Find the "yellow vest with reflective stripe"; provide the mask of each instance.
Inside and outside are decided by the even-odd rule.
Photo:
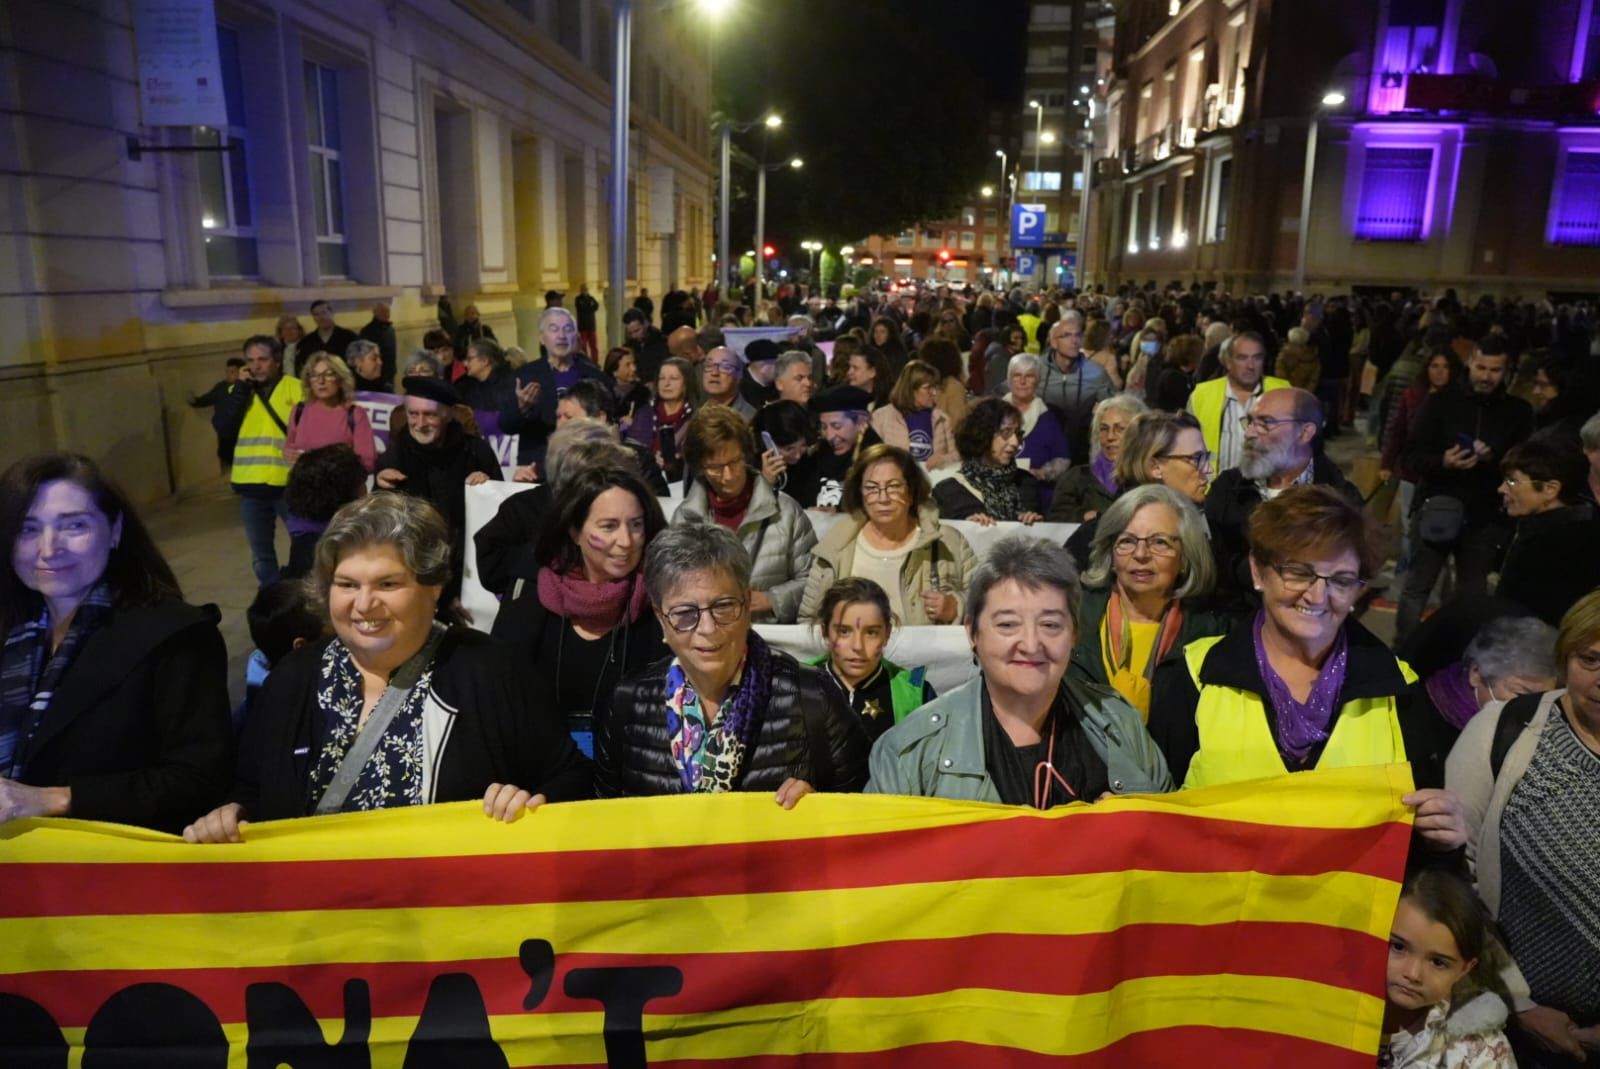
[[[290,466],[284,459],[285,432],[266,410],[264,403],[257,394],[252,400],[240,427],[230,479],[233,484],[247,485],[286,486]],[[303,389],[299,379],[285,375],[279,380],[270,397],[272,407],[284,424],[288,425],[294,406],[303,400]]]
[[[1221,421],[1230,389],[1226,375],[1197,385],[1190,395],[1190,407],[1200,425],[1206,448],[1216,457],[1220,450]],[[1263,380],[1262,393],[1287,388],[1291,385],[1287,380],[1267,375]]]
[[[1184,657],[1199,694],[1196,716],[1200,747],[1191,761],[1182,788],[1189,789],[1289,774],[1268,724],[1266,708],[1260,696],[1238,688],[1200,682],[1201,667],[1212,648],[1221,636],[1199,639],[1185,646]],[[1331,734],[1315,767],[1321,770],[1407,761],[1394,696],[1355,699],[1341,707]],[[1418,678],[1404,661],[1396,661],[1408,685]]]

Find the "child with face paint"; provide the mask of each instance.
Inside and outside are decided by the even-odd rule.
[[[1430,868],[1413,876],[1402,893],[1392,927],[1386,978],[1386,1005],[1378,1065],[1384,1069],[1511,1069],[1517,1064],[1504,1031],[1508,1008],[1498,977],[1498,967],[1506,962],[1485,908],[1468,885],[1450,872]]]

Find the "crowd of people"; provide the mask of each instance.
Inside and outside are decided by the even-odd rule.
[[[210,403],[260,590],[248,617],[256,649],[246,704],[232,709],[216,609],[192,606],[128,500],[88,458],[60,452],[25,458],[0,476],[0,531],[12,553],[0,591],[0,818],[70,816],[143,825],[209,844],[241,841],[250,822],[473,799],[496,821],[581,798],[766,790],[786,809],[814,791],[892,793],[1047,808],[1342,767],[1409,762],[1414,846],[1389,948],[1382,1065],[1424,1066],[1572,1066],[1600,1048],[1600,405],[1593,309],[1445,296],[1228,297],[1197,286],[1035,294],[910,285],[814,298],[787,284],[766,303],[676,290],[628,309],[623,344],[599,353],[593,297],[547,293],[535,354],[504,349],[474,308],[449,309],[402,367],[384,305],[357,337],[319,300],[309,334],[293,316],[246,340]],[[1384,590],[1386,531],[1369,493],[1388,484],[1400,501],[1394,643],[1363,624]],[[942,626],[971,646],[971,673],[939,695],[918,658],[918,636]],[[1381,485],[1365,495],[1324,448],[1365,421],[1375,440]],[[473,627],[459,601],[469,537],[481,583],[500,600],[491,635]],[[466,530],[466,487],[507,477],[527,484],[475,533]],[[812,627],[824,652],[805,664],[762,634],[782,623]],[[357,391],[402,393],[381,444]],[[516,463],[503,470],[478,424],[519,436]],[[980,556],[965,525],[1010,525]],[[757,322],[786,336],[729,344]],[[284,568],[273,545],[280,519],[292,536]]]

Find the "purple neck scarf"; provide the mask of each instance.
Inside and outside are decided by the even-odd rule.
[[[1348,640],[1342,627],[1305,702],[1296,701],[1288,686],[1270,665],[1263,641],[1264,609],[1256,617],[1253,630],[1255,655],[1275,713],[1280,751],[1297,764],[1303,764],[1313,748],[1328,739],[1330,724],[1338,696],[1345,678],[1348,658]]]
[[[1424,689],[1443,718],[1455,728],[1460,731],[1479,711],[1478,699],[1470,683],[1469,670],[1464,662],[1456,662],[1431,675],[1424,684]]]
[[[1099,484],[1107,493],[1115,495],[1117,491],[1117,487],[1113,477],[1113,463],[1103,452],[1093,458],[1090,465],[1091,474]]]

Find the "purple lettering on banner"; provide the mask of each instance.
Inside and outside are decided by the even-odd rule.
[[[369,391],[357,391],[356,401],[368,414],[380,454],[388,448],[391,429],[391,419],[396,409],[403,405],[405,399],[403,395]],[[473,414],[479,433],[493,450],[503,467],[515,467],[518,448],[518,435],[501,433],[498,412],[474,409]],[[403,411],[396,426],[403,426]]]

